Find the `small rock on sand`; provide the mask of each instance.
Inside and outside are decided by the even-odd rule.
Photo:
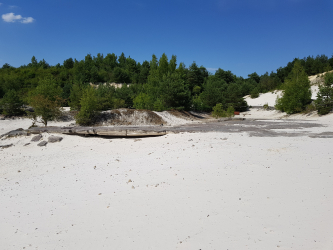
[[[51,136],[48,138],[48,142],[51,143],[60,142],[63,138],[64,137],[56,136]]]
[[[31,139],[32,142],[36,142],[41,140],[43,136],[40,134],[39,134],[35,136]]]
[[[8,148],[14,145],[12,144],[9,144],[5,145],[0,145],[0,149],[7,148]]]
[[[38,146],[46,146],[48,142],[46,141],[41,141],[41,142],[36,145]]]

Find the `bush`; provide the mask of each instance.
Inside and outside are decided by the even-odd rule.
[[[115,98],[113,99],[112,100],[113,104],[113,108],[116,109],[127,107],[126,106],[125,100],[116,98]]]
[[[318,111],[318,114],[323,115],[328,114],[333,108],[333,73],[326,73],[324,79],[324,84],[319,87],[319,91],[317,95],[317,99],[315,102],[316,107]]]
[[[81,83],[77,82],[73,84],[70,92],[69,101],[68,103],[72,111],[73,110],[80,110],[81,107],[80,102],[82,95],[82,91],[83,93],[84,85]]]
[[[89,125],[94,123],[98,113],[97,112],[99,109],[98,100],[96,91],[93,87],[89,86],[83,92],[82,97],[80,101],[81,108],[79,112],[75,117],[76,121],[79,125]]]
[[[148,94],[144,93],[141,93],[135,97],[133,101],[133,104],[134,108],[139,109],[145,109],[152,110],[153,108],[153,100]]]
[[[15,90],[9,90],[4,96],[2,100],[0,102],[0,107],[2,107],[2,113],[5,115],[19,115],[23,113],[22,108],[23,103],[22,101]]]
[[[312,103],[306,106],[304,111],[301,113],[308,114],[316,110],[317,110],[315,105],[316,104]]]
[[[225,111],[223,109],[223,105],[220,103],[217,104],[213,107],[212,116],[216,118],[223,117],[225,116]]]
[[[265,110],[269,110],[269,106],[267,102],[266,104],[263,105],[263,109]]]
[[[164,104],[163,100],[160,98],[158,98],[154,103],[153,109],[156,111],[160,112],[165,110],[167,109]]]
[[[235,108],[234,110],[233,106],[229,106],[226,112],[227,117],[233,117],[234,116]]]
[[[234,112],[235,112],[234,108],[231,106],[229,106],[226,112],[223,108],[223,105],[221,103],[217,103],[219,104],[215,104],[217,105],[213,107],[212,116],[216,118],[223,117],[232,117],[234,116]]]
[[[58,97],[54,100],[50,100],[50,99],[42,95],[35,95],[31,97],[30,98],[29,104],[33,107],[34,111],[35,112],[30,112],[28,113],[34,124],[37,122],[37,118],[40,117],[41,121],[40,122],[47,126],[48,121],[51,121],[56,119],[61,116],[62,112],[61,109],[61,105],[63,101],[64,100],[59,97]]]
[[[258,88],[255,88],[251,91],[250,96],[252,99],[257,98],[258,98],[260,93],[259,92]]]
[[[201,112],[204,111],[208,111],[211,109],[205,105],[200,96],[199,94],[198,96],[194,96],[192,99],[192,104],[191,108],[192,110]]]
[[[282,97],[277,99],[275,107],[279,110],[288,114],[297,113],[303,111],[308,104],[311,103],[311,92],[310,83],[307,75],[304,70],[304,69],[301,65],[300,61],[296,61],[292,70],[288,77],[285,81],[283,95]]]
[[[33,121],[33,125],[37,122],[37,118],[40,117],[41,121],[40,122],[47,126],[48,121],[54,120],[58,118],[62,114],[61,109],[62,104],[64,100],[61,98],[62,94],[62,90],[55,82],[54,78],[45,78],[40,80],[39,79],[39,84],[34,91],[30,92],[28,99],[28,104],[34,108],[34,112],[28,112],[28,113]]]

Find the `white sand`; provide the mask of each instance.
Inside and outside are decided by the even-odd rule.
[[[192,121],[188,119],[180,118],[182,117],[177,117],[173,115],[166,111],[160,112],[155,112],[154,110],[154,114],[155,113],[161,117],[161,118],[167,123],[162,125],[173,126],[177,126],[186,124],[191,123],[192,123]]]
[[[245,134],[202,133],[172,134],[162,137],[140,139],[108,139],[65,136],[62,142],[50,144],[43,148],[37,147],[36,143],[23,147],[32,137],[10,138],[6,142],[16,145],[0,151],[0,184],[1,188],[0,199],[0,241],[3,249],[113,249],[323,249],[333,249],[333,196],[333,163],[331,150],[332,140],[305,137],[291,138],[286,137],[270,138],[249,137]]]
[[[264,93],[261,93],[259,97],[257,98],[251,98],[250,95],[245,96],[244,98],[247,102],[249,106],[264,106],[262,105],[268,104],[268,106],[274,107],[276,103],[276,100],[278,96],[281,97],[282,95],[282,91],[278,90],[276,90],[276,91]],[[311,99],[315,100],[316,98],[317,100],[317,95],[319,88],[318,86],[311,86],[311,90],[312,94]]]
[[[249,94],[243,98],[247,101],[247,102],[249,106],[262,106],[266,104],[269,104],[267,105],[273,107],[275,106],[277,97],[281,97],[282,95],[282,91],[278,90],[273,91],[265,93],[261,93],[259,97],[257,98],[252,99]],[[309,76],[309,80],[311,85],[311,90],[312,94],[311,99],[315,100],[316,98],[317,100],[317,94],[320,88],[317,86],[323,82],[323,78],[322,78],[325,73],[322,74],[319,74],[311,76]]]
[[[186,133],[182,134],[171,134],[161,137],[134,139],[105,139],[63,135],[63,141],[38,148],[36,141],[24,147],[32,137],[20,137],[0,140],[0,145],[14,143],[13,147],[0,149],[0,249],[84,249],[204,249],[300,249],[304,250],[323,249],[333,249],[333,170],[332,139],[311,138],[306,136],[298,137],[250,137],[245,133],[236,134],[222,133]],[[246,118],[279,119],[299,119],[323,123],[323,127],[305,129],[310,132],[316,133],[333,131],[333,113],[323,117],[314,114],[310,116],[298,115],[286,117],[284,113],[252,109],[244,114]],[[0,134],[8,130],[31,125],[31,121],[17,120],[8,122],[0,120]],[[45,140],[51,135],[43,133]]]
[[[32,124],[32,120],[28,118],[18,118],[11,120],[5,119],[7,120],[0,120],[0,135],[4,134],[10,131],[20,128],[24,129],[28,129]],[[69,126],[74,123],[76,122],[74,121],[64,122],[60,122],[50,121],[49,123],[48,121],[48,126],[61,126],[59,127],[65,126]],[[45,126],[41,123],[37,123],[38,126],[42,127]]]

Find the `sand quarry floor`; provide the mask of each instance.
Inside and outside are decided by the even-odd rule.
[[[0,250],[25,249],[78,249],[82,250],[101,249],[193,249],[197,250],[222,249],[228,250],[251,249],[293,249],[312,250],[333,249],[333,113],[320,117],[315,113],[289,116],[274,110],[252,109],[239,115],[246,120],[218,121],[205,116],[201,119],[182,119],[165,113],[160,116],[168,121],[165,127],[168,133],[159,137],[131,138],[109,138],[62,135],[62,141],[39,147],[36,142],[31,142],[32,136],[1,138],[0,145],[14,145],[0,150]],[[0,134],[19,128],[27,129],[32,123],[27,119],[0,120]],[[50,126],[72,126],[72,121],[64,122],[51,122]],[[47,139],[53,134],[43,133],[43,138]]]
[[[200,124],[194,121],[187,127],[202,128],[191,133],[184,131],[184,124],[179,130],[160,137],[134,138],[107,138],[64,135],[62,142],[50,143],[43,147],[38,147],[36,142],[31,142],[32,136],[15,137],[1,140],[0,145],[13,143],[12,147],[0,149],[0,235],[1,249],[203,249],[333,249],[333,158],[332,154],[333,136],[333,114],[323,117],[302,115],[287,117],[273,111],[253,110],[246,113],[244,117],[258,117],[241,121],[231,121]],[[5,131],[30,125],[31,120],[0,120],[0,131]],[[43,136],[46,140],[51,135],[43,132]],[[275,119],[278,114],[285,119]],[[205,129],[208,125],[215,129]]]

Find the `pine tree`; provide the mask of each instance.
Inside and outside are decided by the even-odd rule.
[[[297,113],[303,111],[308,104],[311,103],[311,89],[310,82],[306,73],[302,66],[300,61],[295,61],[294,67],[288,77],[285,81],[283,95],[282,97],[277,99],[275,107],[279,110],[285,112],[289,114]]]
[[[326,73],[324,79],[325,79],[324,84],[319,87],[319,91],[317,95],[317,99],[315,102],[316,107],[318,111],[318,114],[323,115],[328,114],[333,108],[333,73]]]

